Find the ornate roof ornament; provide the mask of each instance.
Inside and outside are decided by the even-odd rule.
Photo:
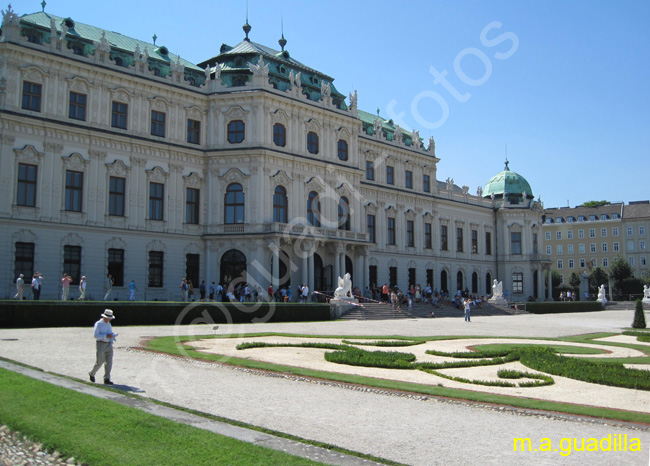
[[[321,95],[325,96],[330,97],[331,93],[331,88],[329,83],[324,81],[321,81]]]
[[[354,93],[352,93],[349,95],[350,101],[350,108],[352,109],[356,109],[357,107],[357,103],[358,99],[357,94],[357,90],[354,90]]]
[[[260,55],[259,58],[258,63],[257,65],[250,63],[249,64],[249,69],[253,74],[255,76],[268,76],[269,69],[269,65],[264,62],[262,55]]]
[[[18,15],[13,11],[11,6],[9,3],[7,10],[2,10],[3,18],[2,25],[5,26],[11,24],[13,24],[17,25],[19,21]]]
[[[395,129],[394,134],[394,141],[399,144],[401,145],[403,136],[401,127],[398,124]]]
[[[106,52],[110,52],[111,50],[110,44],[106,38],[106,32],[102,30],[102,35],[99,42],[97,47],[99,51]]]
[[[435,141],[432,135],[429,139],[428,147],[427,150],[432,153],[433,156],[435,156]]]

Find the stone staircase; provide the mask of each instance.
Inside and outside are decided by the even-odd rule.
[[[445,305],[441,307],[434,307],[428,304],[422,303],[414,303],[410,309],[406,306],[402,306],[402,310],[393,309],[390,304],[380,303],[361,303],[360,305],[353,308],[341,317],[342,320],[378,320],[431,318],[431,312],[433,311],[436,318],[443,318],[448,317],[464,319],[464,310],[456,308],[450,305]],[[514,310],[504,306],[498,306],[487,304],[479,308],[472,306],[471,312],[473,316],[514,315]],[[518,313],[524,314],[525,310]]]

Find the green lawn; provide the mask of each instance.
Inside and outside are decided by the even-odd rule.
[[[0,422],[42,444],[50,450],[56,450],[81,462],[96,466],[135,465],[139,466],[182,465],[310,465],[322,464],[223,436],[153,415],[106,400],[59,387],[0,368]]]

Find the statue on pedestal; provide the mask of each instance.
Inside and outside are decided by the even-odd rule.
[[[607,303],[606,293],[605,289],[605,285],[604,284],[600,286],[598,290],[598,294],[597,301],[601,302],[603,305]]]
[[[338,287],[334,293],[334,297],[338,299],[343,299],[351,297],[351,277],[349,273],[346,273],[343,278],[338,277]]]

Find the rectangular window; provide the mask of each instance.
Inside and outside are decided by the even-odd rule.
[[[64,255],[63,272],[67,274],[72,280],[71,284],[78,285],[81,277],[81,246],[74,246],[66,245],[64,248]]]
[[[568,232],[567,230],[567,239],[573,239],[573,230],[569,230]]]
[[[586,262],[584,258],[580,258],[579,260],[580,268],[584,269],[586,266]]]
[[[627,227],[627,236],[632,236],[633,234],[633,228],[631,227]]]
[[[511,232],[511,254],[516,255],[521,255],[522,253],[521,232]]]
[[[615,236],[619,236],[619,228],[617,227],[613,227],[612,230],[612,235]]]
[[[414,221],[410,220],[407,220],[406,225],[407,241],[406,246],[409,247],[414,247]]]
[[[441,225],[440,240],[441,243],[440,248],[445,251],[448,250],[448,237],[447,226],[445,225]]]
[[[579,253],[585,253],[586,251],[585,244],[583,243],[581,244],[579,244]]]
[[[164,251],[149,251],[149,267],[148,287],[163,287],[163,271]]]
[[[557,269],[563,269],[563,260],[557,260]]]
[[[193,144],[200,144],[200,138],[201,122],[197,120],[189,119],[187,121],[187,142]]]
[[[394,167],[390,166],[387,166],[386,169],[386,183],[392,185],[394,184]]]
[[[397,267],[389,267],[389,285],[392,289],[393,288],[398,285],[397,284]]]
[[[471,251],[474,255],[478,253],[478,231],[476,230],[471,230]]]
[[[605,228],[601,228],[601,237],[607,237],[607,229]]]
[[[603,267],[608,267],[609,265],[609,260],[606,256],[602,261]]]
[[[552,247],[549,245],[547,245],[546,248],[546,255],[552,255]]]
[[[431,192],[430,191],[430,176],[425,174],[424,176],[423,174],[423,191],[427,193]]]
[[[644,240],[640,240],[639,245],[639,249],[641,250],[645,250],[646,248],[646,241]]]
[[[200,254],[186,254],[186,267],[185,276],[194,289],[195,287],[198,294],[199,281],[200,275]]]
[[[585,238],[585,234],[584,230],[579,230],[578,233],[578,237],[579,239],[583,239]]]
[[[15,246],[14,277],[18,277],[20,274],[24,274],[24,283],[31,283],[31,280],[34,274],[34,255],[35,247],[34,243],[16,242]]]
[[[557,245],[556,248],[556,254],[560,255],[563,254],[563,246],[561,245]]]
[[[613,245],[613,250],[614,252],[618,252],[620,249],[620,247],[619,242],[614,242]]]
[[[487,255],[491,255],[492,248],[491,237],[491,232],[486,232],[485,237],[485,254]]]
[[[569,254],[573,254],[574,252],[574,245],[571,244],[567,246],[567,253]]]
[[[82,200],[83,178],[83,173],[81,172],[67,170],[66,173],[65,200],[65,210],[67,211],[82,212]]]
[[[569,259],[568,262],[568,267],[571,269],[575,268],[574,267],[574,259]]]
[[[513,293],[518,294],[524,293],[523,292],[523,273],[519,272],[517,273],[513,273],[512,278],[512,285]]]
[[[199,189],[191,188],[186,188],[186,217],[185,221],[189,224],[199,224],[200,200],[200,193]]]
[[[166,114],[158,111],[152,110],[151,113],[151,135],[161,137],[165,137],[166,118]]]
[[[648,264],[647,263],[646,256],[640,256],[640,265],[644,266]]]
[[[375,215],[369,215],[371,214],[367,215],[367,232],[369,237],[369,241],[373,243],[377,242],[376,241],[376,219]]]
[[[369,274],[369,282],[372,288],[372,286],[377,284],[378,280],[378,267],[375,265],[370,265],[368,270]]]
[[[432,224],[430,223],[425,223],[424,226],[424,248],[427,249],[431,249],[432,247]]]
[[[591,253],[595,253],[596,251],[596,245],[595,243],[591,243],[590,246],[590,251]]]
[[[41,84],[33,83],[25,81],[23,84],[22,105],[22,109],[38,112],[42,111],[41,110],[41,100],[42,88]]]
[[[628,262],[631,267],[635,266],[634,265],[634,258],[633,256],[629,256],[628,258]]]
[[[546,232],[545,235],[545,239],[546,241],[550,241],[551,239],[551,232]]]
[[[125,178],[117,177],[110,177],[109,182],[109,215],[116,216],[124,216],[125,208]]]
[[[409,170],[406,170],[405,173],[405,184],[406,188],[411,189],[413,188],[413,172]]]
[[[149,220],[163,220],[164,194],[164,184],[156,183],[150,182],[149,207]]]
[[[639,235],[645,235],[645,226],[639,226]]]
[[[539,247],[537,239],[537,233],[533,233],[533,254],[539,254]],[[573,246],[570,247],[573,248]]]
[[[113,283],[114,286],[119,287],[124,286],[124,249],[119,249],[109,248],[108,251],[108,274],[112,275]]]
[[[70,92],[69,99],[69,118],[84,121],[86,120],[86,105],[87,95],[74,92]]]
[[[395,221],[395,218],[389,217],[387,219],[387,244],[390,245],[395,245],[396,243]]]
[[[556,240],[562,240],[562,233],[561,231],[557,231],[556,234]]]
[[[415,287],[416,283],[416,269],[414,268],[408,268],[408,284],[409,288],[414,287]]]
[[[457,252],[462,252],[464,251],[463,230],[462,228],[456,228],[457,238]]]
[[[115,128],[123,129],[127,129],[128,104],[112,101],[112,115],[111,126]]]
[[[590,238],[594,238],[596,237],[595,230],[596,229],[590,229],[589,232],[589,236]]]
[[[608,252],[608,243],[603,243],[602,242],[601,247],[602,252]]]
[[[634,241],[630,240],[628,241],[627,242],[627,250],[629,251],[633,251],[634,249]]]
[[[369,180],[374,181],[375,177],[374,168],[374,162],[370,161],[366,161],[366,179]]]
[[[17,185],[18,189],[17,196],[17,205],[31,207],[35,207],[36,188],[37,170],[37,165],[21,164],[20,162],[18,172],[18,181]]]

